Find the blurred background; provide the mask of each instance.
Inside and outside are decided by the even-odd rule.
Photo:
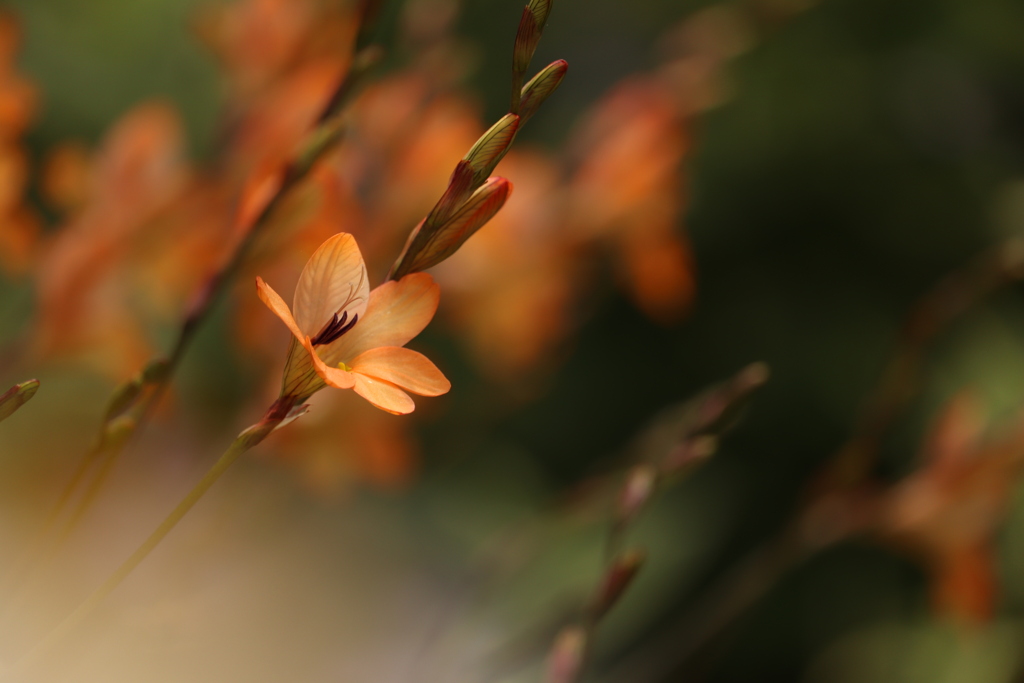
[[[738,0],[732,2],[557,0],[532,68],[565,58],[570,72],[496,169],[516,186],[504,211],[434,273],[443,290],[438,317],[411,346],[431,357],[454,385],[446,397],[419,399],[413,416],[388,416],[340,390],[317,394],[310,412],[246,456],[127,581],[26,678],[43,681],[555,681],[548,658],[562,628],[583,623],[589,644],[581,681],[1001,682],[1024,673],[1024,289],[1024,122],[1024,5],[1014,0]],[[1,663],[17,660],[124,559],[230,443],[276,397],[289,335],[256,298],[251,282],[258,273],[288,299],[303,263],[323,239],[339,230],[356,234],[376,285],[476,137],[507,111],[512,47],[521,0],[397,0],[386,3],[378,33],[386,54],[349,106],[353,131],[276,213],[239,279],[197,336],[152,423],[117,463],[82,522],[38,559],[47,516],[91,443],[113,388],[170,347],[183,311],[232,246],[233,210],[252,173],[291,154],[350,59],[353,9],[341,0],[92,0],[7,0],[1,40],[0,369],[5,386],[38,376],[40,393],[0,427]],[[615,498],[635,461],[654,462],[663,475],[649,503],[613,541],[646,552],[640,572],[594,629],[583,612],[605,574]],[[760,360],[771,372],[736,420],[701,431],[666,411]],[[664,465],[702,438],[698,467]],[[671,435],[668,448],[648,430],[655,418]]]

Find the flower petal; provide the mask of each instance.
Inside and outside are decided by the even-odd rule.
[[[261,278],[257,276],[256,280],[258,296],[272,312],[282,320],[298,341],[303,341],[304,337],[287,305],[281,297]]]
[[[326,364],[320,357],[314,349],[308,336],[304,339],[303,344],[312,359],[315,371],[329,386],[342,389],[351,389],[356,384],[352,373]]]
[[[436,366],[425,356],[413,350],[399,347],[379,347],[362,353],[352,361],[352,372],[386,381],[412,393],[424,396],[437,396],[448,392],[451,387],[450,383]]]
[[[337,314],[347,313],[350,321],[357,315],[362,318],[366,310],[369,296],[368,278],[364,262],[354,238],[346,233],[338,233],[324,242],[309,259],[300,277],[296,287],[293,305],[294,317],[303,335],[313,337]]]
[[[409,395],[394,385],[386,381],[356,373],[352,373],[355,381],[354,391],[375,406],[381,409],[394,414],[409,414],[415,409],[415,404]]]
[[[397,281],[390,281],[372,290],[365,314],[354,328],[321,352],[328,363],[351,359],[370,349],[385,346],[403,346],[421,332],[431,320],[438,306],[440,291],[438,286],[430,275],[425,273],[413,273]]]

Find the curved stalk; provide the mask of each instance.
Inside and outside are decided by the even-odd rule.
[[[286,419],[296,400],[290,397],[284,397],[275,402],[260,421],[242,432],[193,488],[145,540],[93,593],[6,672],[8,676],[17,675],[27,670],[89,615],[160,543],[234,462],[244,453],[261,442]]]

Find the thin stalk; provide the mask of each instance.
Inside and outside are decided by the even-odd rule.
[[[133,381],[138,383],[138,396],[124,411],[106,416],[100,425],[94,445],[85,453],[70,480],[49,514],[38,538],[8,574],[7,583],[17,595],[32,569],[45,562],[77,526],[95,501],[118,458],[148,423],[196,334],[245,264],[253,245],[274,212],[291,190],[305,178],[316,164],[339,140],[344,133],[340,114],[365,75],[378,61],[381,51],[371,40],[373,25],[382,0],[364,0],[352,65],[323,108],[305,146],[283,170],[278,188],[250,225],[227,261],[206,283],[181,325],[174,343],[165,361],[154,361]],[[83,485],[85,489],[58,535],[47,540],[55,523]],[[109,438],[113,423],[120,420],[118,438]],[[127,387],[123,385],[115,391],[115,396]],[[9,601],[4,613],[11,609],[13,603]],[[158,366],[162,366],[160,370],[147,374]]]
[[[824,547],[809,549],[799,536],[788,530],[771,539],[751,552],[706,591],[696,605],[683,618],[616,664],[613,668],[598,678],[601,683],[649,683],[670,678],[678,666],[721,636],[746,613],[794,566]]]
[[[675,626],[619,663],[609,674],[601,678],[602,683],[643,683],[663,680],[688,659],[704,649],[744,615],[795,566],[822,551],[865,530],[857,524],[831,514],[818,519],[815,526],[826,525],[816,542],[807,538],[800,530],[823,497],[853,492],[870,481],[881,443],[918,393],[924,376],[924,360],[933,341],[962,317],[1000,289],[1024,278],[1024,244],[1012,239],[993,248],[947,276],[921,298],[908,317],[891,358],[866,403],[850,437],[828,461],[805,503],[797,509],[792,520],[779,532],[733,566]]]
[[[376,62],[378,52],[372,45],[360,49],[354,58],[352,66],[337,87],[318,118],[308,144],[284,169],[279,187],[254,220],[226,264],[210,278],[197,302],[183,320],[174,344],[166,359],[165,368],[149,386],[133,410],[137,417],[127,434],[116,444],[104,449],[101,463],[62,532],[65,538],[75,527],[92,504],[118,457],[148,422],[182,360],[193,338],[245,264],[253,245],[274,212],[288,194],[305,178],[316,164],[340,139],[344,132],[340,120],[340,112],[351,97],[361,79]],[[94,448],[86,455],[50,517],[55,519],[71,497],[70,493],[81,486],[92,461],[97,455]],[[100,424],[100,441],[110,424],[108,420]]]
[[[150,554],[234,462],[243,454],[261,442],[286,418],[294,403],[294,399],[287,397],[278,400],[270,407],[262,420],[242,432],[195,486],[149,536],[93,593],[6,672],[8,676],[22,674],[80,623]]]
[[[47,545],[46,540],[60,513],[69,502],[77,487],[90,467],[99,457],[102,451],[102,445],[97,442],[83,457],[70,482],[66,485],[54,507],[43,524],[42,530],[28,548],[23,552],[19,558],[7,571],[0,583],[5,593],[8,588],[21,584],[29,570],[38,563],[47,551]],[[5,609],[0,612],[0,619],[7,613]]]

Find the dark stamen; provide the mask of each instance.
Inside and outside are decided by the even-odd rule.
[[[358,314],[354,315],[351,321],[346,324],[348,316],[348,312],[343,312],[339,320],[337,313],[332,316],[332,318],[310,342],[314,346],[319,345],[328,344],[339,338],[353,327],[356,323],[358,319]]]

